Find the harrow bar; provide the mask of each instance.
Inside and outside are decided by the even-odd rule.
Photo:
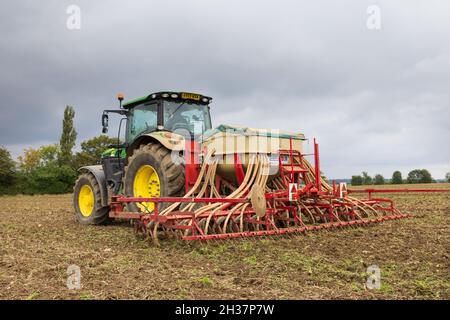
[[[394,220],[412,217],[407,214],[397,214],[399,215],[386,216],[378,218],[365,220],[356,220],[345,222],[345,221],[329,223],[325,223],[313,226],[309,226],[277,229],[268,230],[252,231],[231,233],[217,234],[186,236],[182,237],[183,240],[221,240],[233,238],[250,237],[258,236],[275,235],[280,235],[294,233],[304,233],[308,231],[315,231],[323,229],[328,229],[352,226],[372,224],[390,220]]]

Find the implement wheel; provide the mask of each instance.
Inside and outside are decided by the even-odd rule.
[[[81,174],[75,184],[73,196],[73,202],[75,210],[75,216],[79,223],[87,225],[96,225],[105,223],[109,221],[109,207],[103,207],[102,204],[99,184],[93,175],[89,173]]]
[[[147,198],[156,197],[177,197],[182,195],[184,191],[185,178],[184,173],[184,166],[173,162],[171,156],[171,151],[158,143],[148,143],[137,148],[129,159],[128,164],[125,169],[124,182],[125,195],[132,197],[143,197]],[[128,203],[128,210],[134,212],[154,212],[154,203],[143,202],[141,203]],[[158,208],[161,210],[169,204],[160,204]]]

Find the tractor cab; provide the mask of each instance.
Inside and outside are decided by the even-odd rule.
[[[120,105],[119,109],[111,110],[104,110],[102,118],[103,134],[108,132],[109,113],[114,113],[126,116],[125,141],[121,144],[111,146],[102,156],[102,165],[107,187],[116,195],[120,190],[125,166],[133,152],[142,145],[150,143],[157,143],[169,150],[184,150],[185,141],[193,141],[190,143],[200,140],[204,132],[211,129],[210,109],[209,104],[213,98],[194,93],[165,91],[155,93],[122,103],[124,98],[122,94],[117,95]],[[119,126],[119,136],[121,136],[122,128],[122,120]]]
[[[126,142],[131,143],[137,138],[142,135],[157,131],[167,131],[177,133],[188,138],[198,139],[205,131],[211,129],[211,121],[209,107],[212,98],[198,94],[181,92],[158,92],[125,103],[123,107],[127,112]]]
[[[206,131],[212,128],[209,104],[213,98],[198,94],[183,92],[158,92],[126,102],[122,105],[123,95],[119,93],[120,110],[104,110],[102,119],[103,133],[108,132],[108,113],[118,113],[127,117],[125,140],[127,145],[131,144],[142,135],[151,133],[157,131],[167,131],[179,134],[190,139],[197,139]]]

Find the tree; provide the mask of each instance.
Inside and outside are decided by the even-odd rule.
[[[362,172],[362,175],[363,185],[369,185],[373,184],[373,180],[372,177],[369,176],[367,172]]]
[[[363,178],[359,175],[354,175],[356,176],[352,176],[351,183],[351,185],[355,186],[362,185],[363,183]]]
[[[401,184],[403,183],[402,176],[401,172],[399,171],[395,171],[392,176],[392,180],[391,183],[394,184]]]
[[[81,143],[81,147],[82,151],[91,156],[93,161],[98,161],[96,162],[100,163],[101,156],[103,152],[109,148],[109,146],[117,143],[117,139],[104,135],[100,135],[98,136],[93,138],[85,141]]]
[[[15,172],[15,163],[12,159],[10,153],[6,148],[0,147],[0,189],[3,189],[4,187],[8,187],[12,186],[14,182]]]
[[[71,192],[76,176],[76,171],[67,165],[59,165],[58,160],[59,154],[59,146],[56,144],[42,146],[38,149],[28,148],[24,150],[24,154],[18,158],[20,171],[17,174],[16,181],[13,192],[17,193],[32,194],[54,194]]]
[[[450,172],[448,172],[445,177],[446,177],[447,182],[449,182],[450,184]]]
[[[81,142],[81,152],[78,152],[75,157],[75,161],[76,167],[81,167],[87,165],[101,164],[101,157],[103,152],[108,149],[109,145],[118,143],[116,138],[109,137],[105,135],[100,135],[94,138]]]
[[[413,170],[408,173],[407,182],[411,184],[416,183],[431,183],[433,180],[431,174],[425,169],[417,169]]]
[[[74,126],[73,121],[75,114],[73,107],[67,105],[64,111],[64,115],[62,127],[62,132],[60,140],[60,150],[59,154],[58,159],[60,165],[70,165],[72,160],[72,150],[75,145],[76,141],[77,134]]]
[[[39,150],[38,149],[34,149],[30,147],[31,148],[28,148],[24,149],[23,155],[22,155],[18,157],[19,165],[20,170],[24,173],[28,174],[32,172],[37,169],[40,165],[41,161],[41,154]]]
[[[39,148],[40,155],[41,159],[41,164],[43,165],[47,165],[55,163],[57,160],[59,152],[59,146],[56,144],[49,144],[51,145],[46,145]]]
[[[38,149],[28,148],[24,149],[23,155],[18,157],[19,163],[19,167],[23,173],[30,173],[40,167],[45,166],[56,163],[59,151],[59,147],[55,144],[48,145],[42,146]]]
[[[383,176],[380,174],[376,174],[374,178],[374,184],[377,185],[381,185],[385,184],[385,180]]]

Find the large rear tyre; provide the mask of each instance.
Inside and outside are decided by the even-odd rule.
[[[107,223],[109,220],[109,207],[103,207],[101,199],[100,186],[94,176],[88,172],[80,175],[74,186],[73,201],[76,219],[80,224],[87,225],[95,225]]]
[[[124,187],[125,195],[131,197],[143,197],[147,198],[156,197],[177,197],[183,195],[185,181],[184,168],[183,164],[176,164],[172,159],[170,150],[158,143],[148,143],[137,148],[129,159],[128,164],[125,168],[124,183]],[[154,212],[154,203],[146,202],[140,203],[128,203],[128,211],[139,212]],[[158,209],[161,210],[169,204],[159,204]]]

